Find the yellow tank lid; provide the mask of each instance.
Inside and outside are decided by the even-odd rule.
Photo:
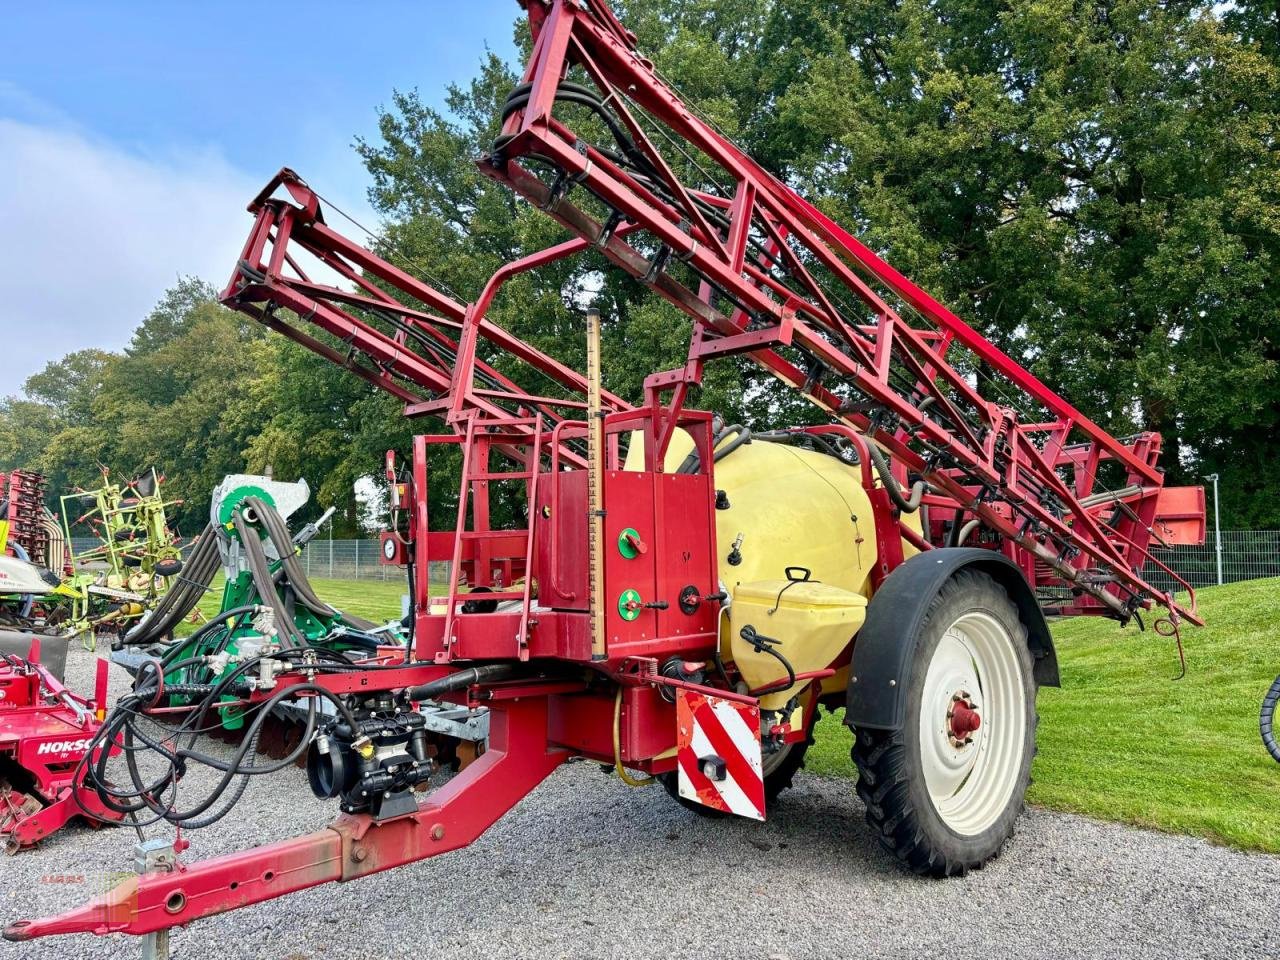
[[[860,594],[814,580],[798,581],[780,579],[757,581],[737,585],[733,591],[734,600],[764,604],[771,608],[776,603],[781,608],[854,606],[865,606],[867,602],[865,597]]]

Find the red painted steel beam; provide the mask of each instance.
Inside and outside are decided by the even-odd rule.
[[[23,942],[46,936],[76,933],[144,935],[326,883],[351,880],[459,849],[473,842],[566,759],[568,751],[550,748],[547,737],[547,696],[532,687],[520,700],[492,700],[490,738],[487,751],[423,802],[415,814],[376,824],[368,815],[342,816],[326,830],[193,864],[171,873],[153,873],[126,880],[99,899],[55,917],[14,922],[3,931],[5,940]]]
[[[269,182],[249,206],[256,219],[235,272],[221,296],[224,303],[246,313],[406,402],[406,415],[446,414],[460,426],[473,411],[492,416],[510,415],[503,405],[532,406],[550,417],[562,401],[526,390],[475,355],[476,340],[482,338],[568,390],[565,408],[578,408],[587,388],[584,376],[500,327],[485,315],[500,287],[512,277],[582,252],[589,246],[578,238],[507,264],[491,277],[476,304],[465,306],[326,226],[321,199],[297,174],[285,169]],[[299,246],[353,284],[358,293],[307,279],[289,247]],[[275,308],[284,308],[340,341],[345,350],[330,346],[272,315]],[[351,311],[390,314],[423,341],[414,341],[404,328],[388,336]],[[405,306],[374,280],[426,304],[427,312]],[[622,399],[606,391],[602,398],[612,409],[629,409]],[[274,196],[283,187],[294,203]],[[623,224],[617,231],[622,236],[635,227]],[[457,339],[446,335],[441,328],[457,330]],[[413,383],[422,394],[406,387]],[[367,357],[373,367],[359,362]],[[297,277],[285,272],[287,264]]]
[[[1142,578],[1123,536],[1144,531],[1107,527],[1077,501],[1084,483],[1069,487],[1056,477],[1058,451],[1073,431],[1145,483],[1158,487],[1162,479],[1151,458],[1097,426],[695,115],[655,74],[602,3],[572,4],[557,0],[546,11],[529,9],[537,41],[525,75],[532,85],[528,105],[509,114],[497,153],[484,172],[507,184],[587,241],[600,242],[604,254],[712,331],[712,336],[694,335],[682,384],[679,372],[652,382],[655,389],[673,391],[673,404],[683,397],[688,378],[700,377],[702,357],[743,351],[833,415],[864,428],[912,471],[923,473],[989,526],[1124,619],[1130,603],[1153,597],[1189,619],[1196,618]],[[619,166],[554,116],[557,82],[575,62],[587,71],[651,167],[648,179]],[[635,106],[698,151],[736,184],[733,194],[712,204],[727,215],[726,233],[709,238],[707,217],[690,215],[689,204],[706,192],[672,181],[671,171],[631,108]],[[1019,396],[1057,416],[1041,449],[1018,423],[1013,409],[987,400],[945,354],[956,341],[1020,392]],[[603,236],[602,226],[564,197],[566,179],[645,231],[702,280],[698,295],[673,278],[661,257],[650,261],[633,246]],[[710,305],[712,290],[724,293],[756,318],[778,319],[789,308],[798,320],[785,337],[762,336],[760,349],[747,350],[745,314],[726,317]],[[819,263],[876,318],[845,318],[810,272],[809,263]],[[851,385],[898,424],[884,428],[847,408],[831,379]],[[912,328],[859,274],[860,270],[933,326],[925,331]],[[827,370],[829,387],[782,358],[787,339]],[[513,161],[535,152],[560,170],[555,191]],[[751,233],[766,237],[775,262],[752,265],[744,253]],[[945,473],[958,467],[982,499]],[[779,285],[777,269],[788,272],[795,287]],[[991,499],[1013,508],[1012,521]],[[668,199],[653,192],[664,183]]]

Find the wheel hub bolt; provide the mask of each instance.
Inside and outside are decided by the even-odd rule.
[[[959,747],[973,743],[973,735],[981,726],[982,719],[970,695],[963,690],[953,696],[947,715],[949,738],[953,745]]]

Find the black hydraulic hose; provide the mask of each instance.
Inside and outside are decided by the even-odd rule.
[[[257,497],[247,497],[243,504],[255,513],[279,557],[289,585],[298,598],[311,612],[323,617],[336,617],[339,613],[315,594],[297,562],[297,548],[283,519],[274,507]]]
[[[299,693],[308,691],[331,700],[348,723],[355,724],[355,720],[346,704],[330,691],[315,684],[306,683],[284,688],[258,707],[259,712],[252,722],[240,747],[229,762],[188,749],[171,750],[148,737],[128,722],[130,712],[120,711],[121,719],[110,726],[122,729],[124,749],[134,790],[131,794],[113,790],[107,785],[105,770],[108,751],[104,751],[94,767],[94,785],[104,805],[123,813],[136,812],[145,806],[160,818],[188,827],[206,826],[222,818],[243,792],[243,783],[229,802],[213,814],[202,816],[224,793],[234,777],[263,774],[282,769],[295,761],[309,745],[310,735],[314,730],[315,700],[308,705],[308,729],[298,746],[284,759],[264,766],[245,765],[244,760],[256,746],[265,720],[280,702]],[[189,759],[225,774],[207,797],[189,811],[177,812],[155,798],[175,786],[185,771]],[[144,784],[136,763],[134,736],[168,761],[168,771],[150,784]],[[203,717],[210,704],[216,701],[220,690],[206,687],[207,697],[199,716]],[[115,803],[117,799],[138,801],[132,804]]]
[[[751,430],[739,424],[734,424],[717,432],[713,440],[713,462],[719,462],[744,444],[751,442],[752,434]],[[697,473],[700,462],[700,454],[695,447],[677,469],[676,473],[687,474]],[[734,434],[734,438],[722,447],[720,445],[726,438]]]
[[[408,615],[401,622],[401,626],[406,630],[406,663],[410,658],[410,654],[413,648],[416,625],[416,601],[415,564],[412,558],[406,564],[407,587],[409,603]]]
[[[216,529],[210,523],[199,537],[173,587],[164,595],[148,617],[144,619],[125,634],[124,643],[131,646],[144,646],[162,639],[195,608],[211,583],[219,564]]]
[[[779,651],[773,648],[779,641],[773,638],[759,634],[751,624],[747,624],[740,630],[740,636],[758,652],[767,653],[779,661],[787,672],[789,682],[783,689],[788,689],[797,682],[794,669],[787,658]]]
[[[183,769],[186,759],[194,759],[200,763],[223,771],[222,778],[206,797],[189,810],[177,812],[170,807],[166,808],[144,797],[149,808],[169,821],[180,825],[196,820],[218,801],[231,782],[238,774],[238,769],[250,749],[255,747],[262,726],[274,705],[307,684],[283,689],[266,701],[250,726],[243,741],[230,762],[219,761],[215,758],[192,751],[178,750],[173,756]]]
[[[237,785],[220,809],[199,819],[182,821],[177,825],[185,829],[198,829],[212,825],[224,818],[243,796],[249,783],[251,776],[272,773],[296,762],[305,751],[309,749],[316,724],[316,698],[309,698],[305,730],[299,740],[298,746],[285,757],[278,761],[261,767],[253,766],[241,769],[242,775]],[[261,733],[261,727],[253,733],[253,750],[255,750]]]
[[[909,513],[915,512],[919,507],[926,489],[926,482],[922,479],[916,480],[912,487],[910,497],[904,495],[900,486],[892,473],[883,453],[875,442],[871,441],[867,445],[871,460],[884,487],[893,502],[901,511]]]
[[[161,658],[161,664],[167,668],[171,667],[172,658],[176,656],[181,650],[189,648],[193,644],[197,644],[216,628],[228,620],[246,613],[253,613],[263,608],[258,605],[253,604],[236,607],[222,612],[205,623],[188,637],[176,642],[167,650]]]
[[[139,731],[129,722],[134,713],[134,703],[145,703],[154,692],[152,688],[145,688],[117,704],[95,736],[85,754],[86,761],[100,748],[98,758],[89,765],[93,786],[101,802],[109,809],[122,814],[135,813],[152,805],[144,798],[158,794],[173,787],[181,776],[180,768],[171,752]],[[169,761],[168,770],[149,784],[143,785],[141,772],[138,768],[135,754],[139,748],[134,746],[135,735],[152,751],[166,757]],[[109,746],[118,743],[126,758],[126,762],[134,789],[129,793],[111,789],[107,777],[106,768],[112,752]],[[210,693],[214,688],[204,685],[176,685],[168,689],[179,694]],[[135,803],[116,803],[135,799]]]
[[[719,462],[744,444],[751,442],[752,436],[751,430],[741,425],[735,424],[726,428],[722,435],[728,435],[736,432],[736,436],[722,447],[718,445],[719,439],[717,445],[713,450],[713,462]]]
[[[277,593],[263,546],[255,531],[250,530],[245,520],[243,507],[234,511],[232,520],[244,548],[246,559],[253,581],[263,603],[272,608],[278,637],[283,647],[297,647],[305,645],[304,640],[284,608]]]
[[[753,434],[753,439],[774,443],[794,445],[804,442],[808,442],[818,451],[833,457],[848,465],[850,461],[843,456],[838,448],[826,438],[820,435],[795,431],[777,430],[765,432],[757,432]],[[856,458],[852,463],[857,464]]]
[[[617,144],[630,161],[655,177],[657,172],[652,163],[636,146],[634,142],[616,119],[608,110],[595,91],[575,83],[566,81],[558,84],[554,97],[558,101],[573,103],[588,108],[606,125]],[[532,83],[525,83],[514,88],[508,96],[502,109],[501,118],[503,122],[528,104],[532,89]]]
[[[1280,763],[1280,745],[1277,741],[1275,722],[1280,702],[1280,676],[1277,676],[1264,698],[1260,715],[1259,726],[1262,740],[1271,757]]]
[[[255,512],[281,560],[281,568],[285,573],[288,585],[301,603],[315,615],[327,618],[339,617],[348,625],[358,630],[373,630],[376,625],[362,618],[343,613],[325,602],[315,593],[299,559],[297,548],[286,523],[273,506],[256,497],[246,497],[245,504]]]
[[[206,826],[222,818],[242,795],[246,784],[242,782],[224,804],[210,815],[205,812],[223,796],[232,778],[273,772],[296,760],[308,746],[314,728],[315,695],[331,700],[344,721],[354,727],[356,719],[342,698],[311,682],[283,688],[265,702],[250,708],[259,711],[250,726],[244,744],[229,763],[191,749],[202,730],[205,718],[242,675],[267,657],[256,657],[240,664],[216,684],[172,684],[163,688],[172,694],[204,697],[198,709],[189,714],[182,724],[160,739],[154,739],[133,723],[160,692],[160,675],[143,676],[131,693],[119,702],[95,736],[75,775],[91,784],[105,806],[117,812],[133,815],[145,808],[151,810],[157,817],[189,827]],[[256,747],[264,721],[281,700],[306,692],[314,693],[308,708],[308,731],[286,759],[262,766],[245,764],[245,757]],[[178,784],[187,769],[188,760],[225,772],[222,779],[205,801],[191,810],[179,812],[172,810]],[[287,661],[309,656],[332,662],[311,664],[309,668],[323,672],[360,670],[335,651],[288,650],[274,655]],[[113,745],[125,754],[132,791],[116,789],[108,781],[106,767],[113,751],[106,746]],[[136,759],[144,749],[165,759],[166,770],[147,784]]]
[[[405,689],[404,693],[409,700],[414,701],[429,699],[453,691],[463,689],[475,683],[486,682],[505,678],[514,672],[514,666],[509,664],[489,664],[461,670],[421,685]]]

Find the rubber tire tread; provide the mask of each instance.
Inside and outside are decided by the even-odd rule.
[[[1035,750],[1035,734],[1038,717],[1035,707],[1036,686],[1032,674],[1032,656],[1027,641],[1027,630],[1007,592],[988,575],[976,570],[961,570],[943,585],[930,604],[918,645],[931,655],[937,639],[962,613],[979,607],[997,616],[1009,628],[1020,656],[1025,684],[1029,685],[1027,701],[1030,746],[1008,806],[990,828],[975,837],[963,837],[948,828],[933,809],[919,764],[913,762],[907,736],[917,737],[918,706],[928,665],[927,658],[917,655],[911,667],[907,724],[895,731],[858,729],[851,753],[858,772],[857,794],[866,806],[866,818],[881,845],[917,875],[940,877],[960,875],[981,867],[1000,854],[1022,810]]]
[[[1262,740],[1268,752],[1276,761],[1280,763],[1280,745],[1277,741],[1277,736],[1275,728],[1275,721],[1280,710],[1280,676],[1277,676],[1264,698],[1259,719],[1259,728]]]

